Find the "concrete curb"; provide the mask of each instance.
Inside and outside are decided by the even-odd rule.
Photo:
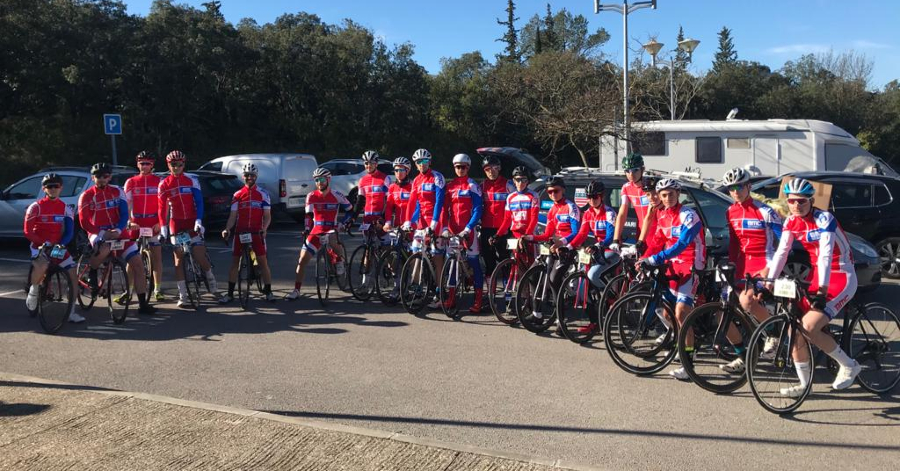
[[[559,459],[551,459],[521,454],[480,448],[471,446],[412,436],[386,431],[292,417],[258,411],[180,399],[152,394],[100,389],[86,389],[86,391],[104,395],[136,399],[216,412],[255,418],[317,429],[395,441],[421,446],[444,449],[458,452],[552,467],[558,469],[577,471],[608,471],[608,469],[574,463]],[[84,386],[77,384],[10,373],[0,372],[0,381],[15,381],[27,383],[39,383],[73,387]]]

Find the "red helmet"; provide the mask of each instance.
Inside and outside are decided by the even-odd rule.
[[[170,162],[183,162],[187,159],[184,153],[178,150],[173,150],[167,155],[166,159],[167,163]]]
[[[156,159],[155,155],[150,151],[148,151],[144,150],[137,154],[136,159],[137,162],[148,161],[154,162]]]

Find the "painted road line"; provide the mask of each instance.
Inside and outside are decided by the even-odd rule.
[[[29,263],[32,261],[29,259],[24,259],[26,260],[21,259],[1,258],[0,257],[0,261],[18,262],[21,263]]]
[[[0,293],[0,297],[5,297],[9,295],[16,294],[23,294],[24,292],[23,288],[18,290],[16,290],[3,293]]]

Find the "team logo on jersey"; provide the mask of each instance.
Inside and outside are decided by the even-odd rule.
[[[382,193],[386,192],[387,189],[383,186],[374,186],[369,188],[372,193]]]
[[[65,217],[60,215],[58,215],[52,217],[53,222],[61,223],[64,222]]]
[[[400,192],[400,199],[403,200],[409,200],[410,196],[410,193],[408,192]]]
[[[182,194],[186,194],[191,193],[192,188],[188,187],[179,187],[178,190],[178,192]]]
[[[111,208],[117,206],[117,201],[113,200],[108,200],[103,203],[103,205],[107,208]]]
[[[821,236],[821,231],[819,230],[811,230],[807,232],[807,241],[810,242],[816,242],[820,240]]]
[[[508,193],[493,193],[492,198],[493,201],[505,201],[509,195]]]
[[[764,223],[762,220],[754,219],[743,219],[741,222],[741,226],[743,229],[754,230],[759,230],[764,228]]]
[[[640,206],[647,206],[651,203],[649,201],[649,197],[645,195],[641,195],[639,198],[640,204]]]
[[[571,219],[570,215],[568,214],[560,214],[558,215],[557,216],[557,221],[561,223],[565,223],[570,221]]]
[[[424,183],[422,186],[422,190],[425,191],[431,192],[435,191],[435,187],[434,183]]]
[[[517,201],[510,204],[510,210],[515,211],[526,210],[531,209],[532,206],[531,201]]]
[[[327,204],[322,204],[324,210],[329,211],[336,210],[338,209],[338,205],[333,203],[325,203]]]
[[[459,190],[458,195],[460,197],[469,197],[470,195],[470,190]]]
[[[672,227],[671,230],[671,237],[675,237],[676,238],[681,236],[682,229],[681,225],[676,227]]]

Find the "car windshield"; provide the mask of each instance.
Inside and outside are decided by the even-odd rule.
[[[204,178],[200,178],[201,185],[203,193],[208,196],[225,194],[230,195],[240,189],[243,185],[236,177],[221,176],[223,177]]]

